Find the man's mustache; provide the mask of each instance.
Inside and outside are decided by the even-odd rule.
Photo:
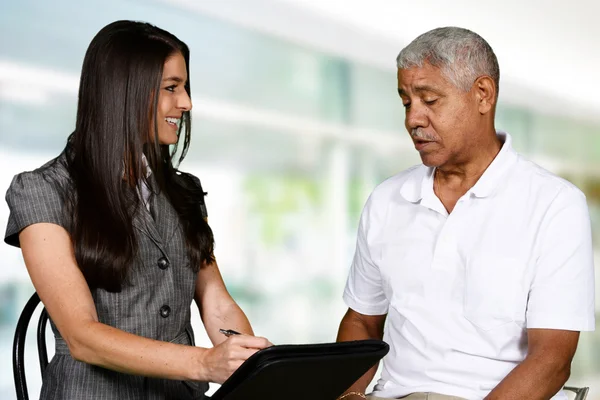
[[[410,133],[412,138],[414,139],[418,139],[430,141],[434,141],[437,139],[433,135],[429,134],[426,132],[421,128],[413,128]]]

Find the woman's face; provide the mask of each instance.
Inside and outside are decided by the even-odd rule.
[[[165,61],[158,99],[156,123],[158,127],[158,139],[160,144],[164,145],[168,145],[177,143],[178,137],[177,135],[182,115],[185,111],[190,111],[192,107],[191,100],[184,87],[187,81],[188,77],[185,61],[181,53],[176,52]]]

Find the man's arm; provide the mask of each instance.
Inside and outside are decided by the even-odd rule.
[[[387,314],[371,316],[361,314],[349,308],[347,312],[341,321],[337,338],[337,342],[370,339],[382,339],[383,335],[384,325]],[[354,392],[365,393],[367,387],[376,373],[378,364],[376,364],[352,385],[345,393]],[[358,399],[362,397],[353,395],[343,398],[349,400]]]
[[[490,400],[500,399],[505,400],[519,399],[538,400],[548,400],[563,387],[570,375],[571,362],[575,353],[580,333],[576,331],[572,331],[548,329],[528,329],[528,356],[511,373],[507,375],[485,399]]]
[[[536,272],[531,285],[527,304],[528,352],[527,356],[490,394],[486,399],[549,399],[562,387],[569,377],[571,362],[576,350],[580,331],[594,330],[594,270],[590,220],[585,197],[580,191],[565,185],[556,196],[546,213],[540,228],[540,236]]]

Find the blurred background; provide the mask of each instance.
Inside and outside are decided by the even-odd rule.
[[[471,29],[482,35],[496,51],[501,67],[500,103],[497,114],[497,128],[511,133],[517,150],[543,166],[575,183],[586,193],[592,217],[597,262],[600,248],[600,76],[599,28],[595,21],[600,12],[598,2],[578,0],[549,5],[544,0],[489,2],[474,1],[326,0],[67,0],[0,0],[0,192],[4,193],[15,173],[36,168],[59,153],[74,127],[79,74],[85,50],[98,29],[117,19],[145,20],[173,32],[190,46],[193,102],[193,142],[182,168],[199,176],[207,193],[208,216],[216,237],[216,255],[229,290],[248,315],[257,333],[277,344],[334,341],[339,321],[346,309],[341,297],[354,248],[357,224],[363,204],[373,188],[388,177],[420,161],[403,126],[404,111],[397,95],[395,59],[397,53],[417,35],[438,26],[456,25]],[[33,290],[19,250],[2,244],[0,253],[0,399],[15,399],[11,370],[11,346],[17,317]],[[582,334],[570,384],[592,387],[589,399],[600,398],[600,331]],[[27,349],[30,396],[37,399],[41,383],[33,340]],[[195,311],[194,322],[198,345],[209,345]],[[0,205],[0,228],[5,229],[9,211],[4,201]]]

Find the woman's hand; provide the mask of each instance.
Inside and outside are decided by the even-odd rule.
[[[202,372],[203,380],[221,384],[230,377],[233,372],[247,359],[259,350],[272,346],[272,344],[266,338],[247,335],[235,335],[230,337],[218,345],[203,352],[200,361]]]

